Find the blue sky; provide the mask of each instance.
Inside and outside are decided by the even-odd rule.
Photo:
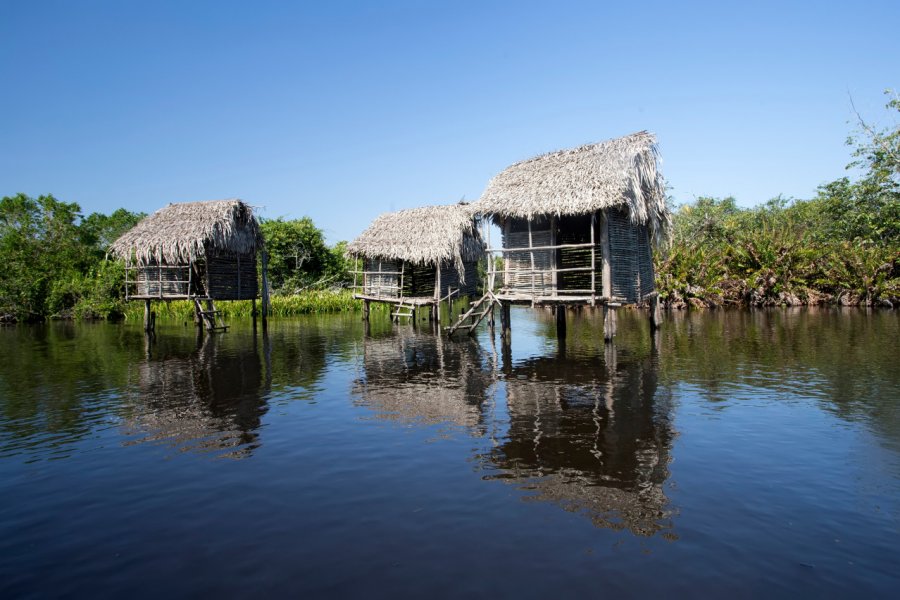
[[[389,210],[477,199],[490,178],[509,164],[548,151],[599,141],[644,129],[657,133],[666,179],[677,202],[700,196],[735,196],[743,206],[755,205],[777,195],[810,198],[818,185],[843,175],[851,152],[844,142],[854,125],[849,95],[863,116],[886,125],[884,88],[900,88],[900,2],[605,3],[601,2],[186,2],[56,2],[0,0],[0,195],[52,193],[61,200],[79,203],[85,213],[119,208],[151,212],[170,202],[239,197],[258,207],[265,218],[311,216],[332,242],[357,236],[376,215]]]

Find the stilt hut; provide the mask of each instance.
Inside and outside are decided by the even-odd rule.
[[[455,205],[435,206],[404,210],[381,215],[355,240],[348,245],[348,253],[356,263],[355,297],[365,301],[364,315],[368,315],[369,301],[395,305],[394,318],[414,318],[417,307],[431,307],[430,316],[436,321],[440,302],[456,296],[472,296],[476,294],[478,280],[477,263],[484,255],[485,247],[469,205],[460,203]]]
[[[259,226],[250,206],[237,199],[171,204],[147,217],[113,243],[111,253],[125,260],[126,286],[126,300],[145,300],[145,326],[151,329],[150,304],[151,300],[166,301],[179,299],[194,300],[199,323],[204,322],[208,329],[225,329],[214,306],[216,300],[253,300],[255,314],[255,301],[259,293],[257,278],[257,252],[263,251],[263,240]],[[267,304],[265,294],[265,258],[263,254],[263,319],[265,324]]]
[[[663,179],[658,169],[656,138],[645,130],[622,138],[542,155],[510,166],[491,180],[482,196],[473,206],[479,214],[489,216],[502,232],[502,247],[489,250],[496,256],[502,256],[502,270],[493,269],[495,261],[489,261],[489,284],[508,315],[508,303],[547,304],[563,308],[570,304],[615,306],[651,300],[656,315],[654,276],[651,254],[651,244],[665,235],[671,218],[666,205]]]

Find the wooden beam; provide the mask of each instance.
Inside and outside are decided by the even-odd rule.
[[[612,296],[610,253],[609,226],[608,219],[608,209],[604,209],[601,214],[601,229],[600,234],[601,256],[601,266],[602,270],[601,274],[602,290],[603,296],[610,297]]]

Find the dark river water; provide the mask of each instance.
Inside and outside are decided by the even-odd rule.
[[[183,324],[161,324],[155,341],[148,345],[139,326],[108,324],[0,328],[0,597],[412,597],[523,598],[655,596],[900,597],[900,312],[846,309],[668,314],[663,330],[652,339],[644,315],[622,310],[615,345],[603,345],[601,320],[589,313],[570,315],[567,343],[558,344],[550,314],[514,308],[511,348],[506,349],[484,328],[476,338],[453,341],[377,319],[367,330],[356,315],[272,321],[267,337],[238,321],[228,333],[202,337]]]

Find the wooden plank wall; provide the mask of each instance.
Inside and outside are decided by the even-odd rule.
[[[533,289],[535,295],[549,295],[554,293],[552,271],[556,251],[539,249],[531,251],[527,250],[508,252],[504,254],[507,265],[504,287],[514,291],[531,294]],[[504,248],[522,248],[548,246],[553,245],[549,219],[537,220],[531,223],[530,241],[527,221],[523,219],[510,219],[509,225],[503,229],[502,244]],[[534,262],[534,272],[532,272],[532,253]]]
[[[206,289],[207,295],[216,300],[229,300],[252,299],[257,297],[259,291],[257,277],[256,258],[255,253],[240,255],[207,251],[206,278]]]
[[[655,289],[648,228],[632,224],[627,214],[620,210],[610,210],[608,213],[613,295],[619,297],[630,303],[638,302],[646,294]]]

